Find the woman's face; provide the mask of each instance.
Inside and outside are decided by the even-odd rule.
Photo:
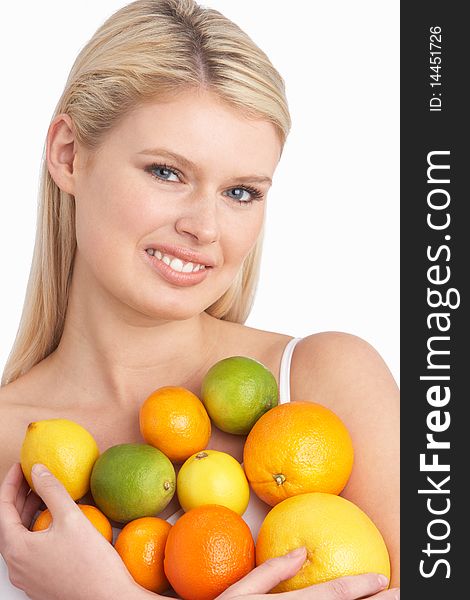
[[[263,223],[267,192],[280,155],[281,145],[273,125],[263,120],[249,120],[208,92],[185,92],[164,103],[160,101],[141,106],[113,129],[89,164],[78,156],[75,185],[77,245],[76,270],[88,292],[97,289],[151,318],[186,319],[205,310],[227,290],[256,241]]]

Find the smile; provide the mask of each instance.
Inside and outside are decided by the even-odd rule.
[[[167,254],[165,254],[160,251],[150,248],[145,251],[151,256],[153,256],[167,265],[175,271],[183,273],[193,273],[197,272],[206,268],[206,266],[201,264],[190,262],[186,262],[180,259]]]

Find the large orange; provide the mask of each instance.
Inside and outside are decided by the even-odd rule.
[[[125,525],[119,534],[115,542],[115,547],[133,578],[141,586],[155,593],[161,593],[169,588],[169,584],[164,572],[163,564],[165,545],[172,526],[166,521],[157,517],[142,517],[134,520]]]
[[[101,534],[111,543],[113,538],[113,533],[111,524],[107,518],[96,506],[80,504],[78,506],[83,513]],[[39,531],[47,529],[52,524],[52,516],[49,509],[45,509],[37,517],[32,528],[32,531]]]
[[[165,553],[164,568],[169,581],[173,588],[183,600],[212,600],[254,568],[255,562],[255,546],[249,527],[239,515],[230,509],[219,505],[205,505],[191,509],[179,518],[169,533]]]
[[[147,443],[159,449],[172,461],[178,463],[183,462],[192,455],[206,448],[211,434],[211,422],[203,403],[196,395],[183,387],[167,386],[155,390],[143,403],[140,409],[139,418],[141,434]]]
[[[301,493],[320,492],[339,494],[345,486],[351,473],[353,462],[353,446],[348,430],[338,416],[329,409],[319,404],[305,401],[295,401],[274,407],[262,416],[256,423],[246,439],[244,450],[244,466],[247,477],[253,489],[260,499],[272,506],[287,498]]]
[[[282,556],[298,547],[305,546],[307,550],[306,562],[293,577],[278,584],[272,592],[284,592],[302,588],[343,576],[375,572],[390,577],[390,564],[387,548],[380,532],[368,516],[355,504],[338,495],[322,493],[309,493],[295,496],[278,503],[266,516],[261,526],[256,543],[256,561],[258,565],[271,558]]]

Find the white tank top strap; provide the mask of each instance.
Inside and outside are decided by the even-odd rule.
[[[279,381],[279,397],[280,395],[279,403],[281,404],[290,402],[290,371],[292,356],[295,346],[303,338],[297,337],[289,341],[285,348],[281,359]]]

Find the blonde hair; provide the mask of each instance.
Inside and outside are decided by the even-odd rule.
[[[108,132],[136,106],[190,88],[206,88],[249,117],[268,119],[275,127],[283,145],[291,127],[283,80],[266,56],[240,28],[217,11],[199,5],[193,0],[137,0],[119,10],[103,23],[79,54],[71,70],[62,95],[52,118],[64,113],[70,116],[78,142],[90,151],[97,150]],[[76,246],[74,197],[60,190],[49,173],[44,154],[42,167],[36,240],[28,285],[19,329],[2,377],[2,386],[14,381],[56,349],[63,332]],[[228,290],[206,311],[214,317],[244,324],[251,309],[259,274],[263,231]]]

